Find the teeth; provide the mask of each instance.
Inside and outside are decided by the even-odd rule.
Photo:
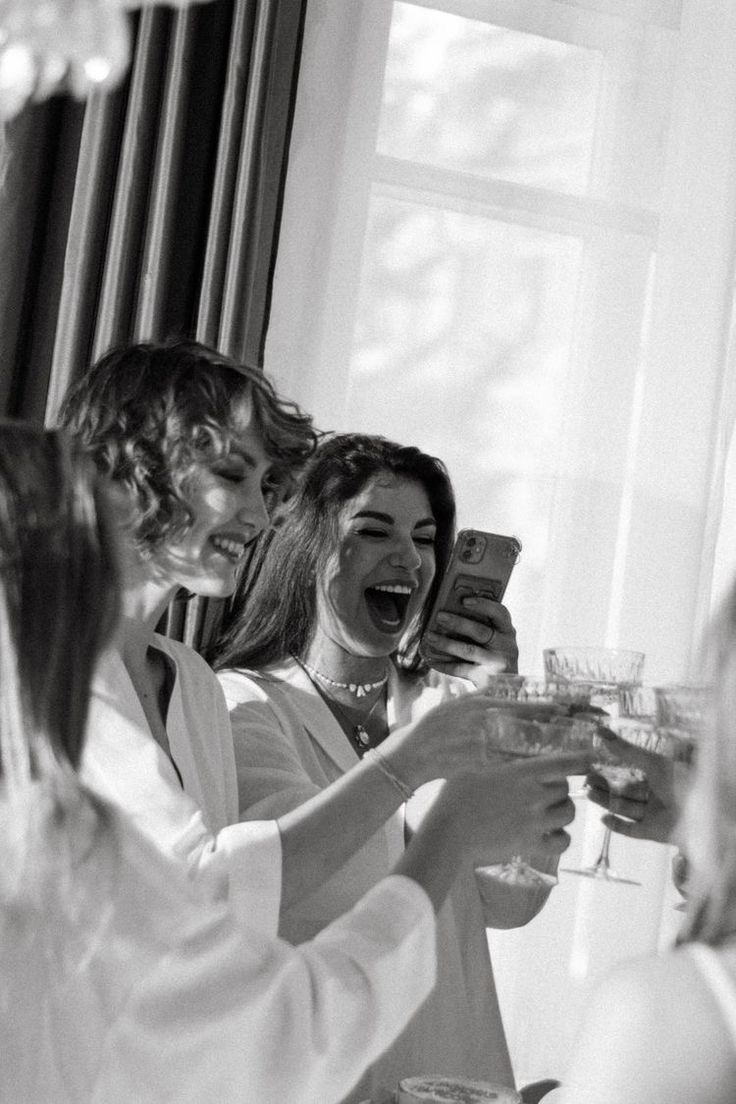
[[[245,550],[245,543],[234,539],[218,536],[212,536],[212,544],[232,558],[240,558]]]
[[[411,594],[412,588],[406,585],[400,584],[377,584],[372,589],[393,593],[407,594]]]

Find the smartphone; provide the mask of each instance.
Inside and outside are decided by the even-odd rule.
[[[472,611],[464,608],[463,599],[469,596],[485,597],[500,602],[503,598],[514,567],[519,560],[522,546],[518,538],[496,534],[474,529],[463,529],[458,534],[446,573],[439,590],[427,626],[428,631],[433,629],[437,612],[446,611],[472,617]],[[420,642],[420,652],[427,662],[456,659],[432,648],[423,636]]]

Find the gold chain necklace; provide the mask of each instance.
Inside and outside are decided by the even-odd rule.
[[[310,668],[298,657],[294,656],[295,660],[302,668],[319,695],[333,714],[343,730],[350,738],[355,745],[360,756],[366,751],[373,746],[370,734],[365,727],[373,714],[379,702],[384,700],[384,693],[379,693],[368,712],[361,722],[355,723],[347,714],[338,702],[331,698],[312,676]],[[387,676],[375,686],[383,686],[387,680]]]

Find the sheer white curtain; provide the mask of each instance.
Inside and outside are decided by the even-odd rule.
[[[578,643],[633,647],[647,652],[646,681],[658,682],[686,677],[708,612],[734,389],[728,370],[736,161],[736,6],[716,0],[309,0],[265,367],[328,428],[378,432],[436,453],[448,463],[457,490],[462,523],[519,535],[525,548],[506,597],[519,632],[522,671],[539,672],[543,646]],[[542,915],[523,931],[491,935],[511,1045],[520,1079],[561,1074],[590,981],[617,958],[652,949],[673,938],[677,923],[666,848],[615,840],[614,862],[644,883],[641,888],[601,885],[565,876]],[[581,801],[569,861],[593,857],[600,839],[598,812]]]

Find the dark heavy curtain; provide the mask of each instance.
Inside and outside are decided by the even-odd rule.
[[[306,0],[214,0],[182,11],[150,7],[134,18],[134,52],[129,75],[123,87],[80,104],[64,96],[27,110],[5,129],[0,221],[0,413],[52,424],[68,383],[84,366],[112,345],[129,340],[191,335],[239,359],[261,367]],[[199,645],[205,621],[213,615],[204,602],[174,603],[167,630]]]

